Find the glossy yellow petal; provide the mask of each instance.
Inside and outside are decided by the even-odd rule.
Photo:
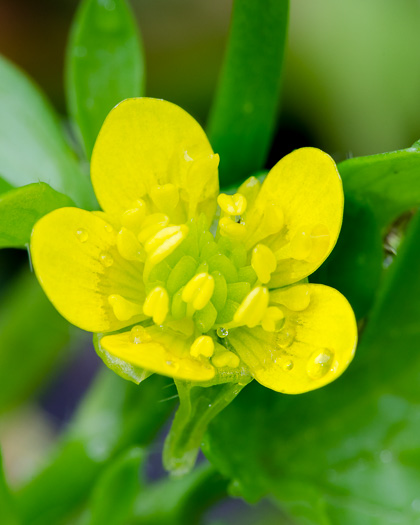
[[[335,245],[341,228],[344,200],[341,180],[335,164],[329,155],[315,148],[301,148],[287,155],[274,166],[267,176],[253,205],[248,208],[245,218],[248,235],[246,241],[249,249],[265,237],[264,244],[268,245],[278,260],[277,269],[272,275],[268,287],[273,288],[297,282],[315,271],[327,257]]]
[[[150,212],[163,212],[170,216],[172,222],[179,224],[188,218],[199,216],[203,211],[211,222],[216,208],[216,199],[218,192],[218,156],[214,154],[203,129],[189,114],[174,104],[161,100],[146,98],[132,98],[122,102],[112,110],[106,119],[100,132],[93,151],[91,165],[91,176],[96,195],[103,209],[113,215],[120,216],[132,207],[132,203],[139,199],[145,202]]]
[[[112,356],[137,367],[164,375],[180,379],[200,382],[212,380],[216,371],[207,359],[195,358],[190,353],[191,344],[195,340],[182,333],[166,328],[152,326],[142,330],[144,336],[138,337],[139,330],[137,326],[130,331],[114,335],[105,336],[101,340],[101,346]]]
[[[136,262],[130,262],[122,257],[117,248],[117,231],[105,220],[106,214],[98,214],[75,208],[61,208],[50,213],[37,222],[33,230],[31,240],[31,254],[34,270],[45,292],[58,311],[71,323],[87,331],[99,332],[116,330],[145,318],[141,308],[145,296],[142,275],[143,264]]]
[[[296,287],[308,287],[310,292],[310,302],[308,307],[301,311],[293,311],[283,307],[285,322],[280,332],[268,332],[259,327],[251,329],[243,327],[229,331],[229,340],[242,360],[250,369],[256,379],[263,385],[276,391],[291,394],[303,393],[326,385],[343,373],[353,358],[357,341],[357,326],[353,311],[345,298],[336,290],[326,286],[316,284],[296,285]]]

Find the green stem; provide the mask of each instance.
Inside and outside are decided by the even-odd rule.
[[[220,179],[223,187],[250,175],[264,166],[273,135],[279,100],[288,20],[289,0],[234,0],[229,41],[219,84],[210,115],[208,133],[214,150],[220,154]]]
[[[205,432],[210,421],[226,407],[239,393],[246,384],[230,383],[221,384],[208,387],[203,387],[184,381],[175,381],[180,399],[180,405],[165,443],[163,455],[163,462],[166,469],[176,476],[184,475],[193,468]]]

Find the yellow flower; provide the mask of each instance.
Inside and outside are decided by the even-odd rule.
[[[177,106],[161,100],[139,98],[124,101],[111,111],[100,132],[92,155],[91,176],[93,187],[103,212],[90,212],[75,208],[60,208],[43,217],[33,228],[31,251],[34,270],[46,293],[59,312],[73,324],[87,331],[101,333],[101,345],[109,359],[133,367],[207,385],[252,376],[263,385],[277,391],[294,394],[311,390],[329,383],[344,371],[354,355],[357,333],[354,315],[346,299],[334,289],[318,284],[308,284],[304,279],[318,268],[334,247],[341,225],[343,209],[342,183],[333,160],[319,149],[305,148],[294,151],[275,165],[262,184],[254,176],[245,181],[234,195],[218,194],[218,155],[214,154],[203,130],[193,118]],[[218,203],[220,210],[214,221]]]

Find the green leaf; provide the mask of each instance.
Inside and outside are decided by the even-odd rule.
[[[205,463],[200,465],[187,475],[180,478],[165,478],[153,484],[145,486],[139,494],[134,507],[134,516],[126,523],[142,525],[183,525],[193,523],[202,523],[202,514],[208,507],[226,495],[226,489],[227,481],[220,476],[211,465]]]
[[[220,178],[222,186],[227,186],[250,175],[262,168],[267,156],[274,130],[278,107],[288,20],[289,0],[266,0],[262,6],[260,0],[235,0],[233,7],[230,35],[225,59],[217,92],[210,115],[208,134],[214,150],[220,155]]]
[[[30,481],[17,492],[18,507],[24,523],[30,525],[40,525],[58,523],[89,498],[91,488],[107,463],[126,448],[134,445],[143,446],[147,444],[153,439],[173,408],[173,402],[161,402],[165,396],[165,388],[169,383],[168,379],[157,375],[150,378],[139,386],[123,380],[111,371],[103,368],[82,403],[60,444],[47,465]]]
[[[70,114],[78,125],[87,155],[90,158],[94,143],[104,120],[111,109],[123,99],[142,95],[144,87],[144,62],[142,46],[135,20],[125,0],[84,0],[81,4],[75,18],[68,47],[66,68],[67,74],[67,95]]]
[[[9,247],[23,248],[29,243],[31,232],[34,225],[42,216],[57,208],[68,206],[74,206],[73,201],[68,197],[54,190],[47,183],[35,183],[11,190],[1,195],[0,196],[0,248]]]
[[[349,159],[340,163],[338,168],[343,180],[345,194],[370,205],[377,217],[378,223],[381,228],[385,227],[405,211],[420,205],[420,141],[409,148],[402,150],[386,153]]]
[[[90,514],[89,525],[119,525],[126,522],[128,517],[132,514],[135,500],[140,488],[140,466],[145,458],[145,453],[139,448],[132,448],[123,453],[108,465],[96,484],[93,491],[89,507]]]
[[[2,466],[2,455],[0,449],[0,499],[1,521],[2,525],[18,525],[19,523],[18,516],[15,504],[6,481]]]
[[[274,393],[254,383],[210,425],[205,447],[206,454],[220,471],[231,478],[233,492],[254,499],[268,493],[274,494],[293,515],[297,524],[331,524],[350,525],[357,523],[376,525],[415,523],[419,516],[420,470],[420,383],[418,379],[420,335],[420,274],[417,267],[420,256],[420,215],[416,215],[410,226],[399,253],[384,279],[353,364],[339,380],[321,390],[298,396],[287,396]]]
[[[0,106],[2,110],[0,122],[0,173],[5,181],[15,187],[21,186],[40,181],[48,183],[52,188],[71,197],[78,206],[91,207],[95,205],[95,201],[89,180],[81,171],[75,157],[66,143],[61,129],[53,110],[35,85],[21,72],[4,58],[0,56]]]
[[[176,476],[181,476],[189,472],[194,466],[203,436],[210,421],[229,405],[252,378],[244,378],[243,383],[232,382],[204,387],[188,382],[179,380],[175,381],[180,400],[180,405],[165,443],[163,457],[163,462],[166,469]]]
[[[348,299],[358,319],[362,319],[368,312],[374,301],[383,270],[383,243],[381,233],[374,213],[369,206],[353,200],[348,196],[345,200],[345,205],[342,229],[334,250],[322,266],[310,277],[310,281],[325,284],[337,289]]]
[[[70,339],[70,332],[69,325],[57,312],[45,295],[34,276],[26,270],[12,281],[1,299],[0,308],[0,413],[14,404],[26,397],[40,382],[43,377],[47,374]]]

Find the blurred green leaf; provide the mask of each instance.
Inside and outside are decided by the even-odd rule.
[[[142,46],[135,20],[125,0],[84,0],[80,5],[74,21],[68,48],[66,69],[68,78],[66,83],[69,111],[79,128],[87,155],[90,158],[94,143],[104,120],[111,109],[123,99],[142,95],[144,87],[144,62]]]
[[[45,295],[40,286],[32,274],[26,270],[11,282],[5,294],[1,299],[0,312],[0,413],[22,399],[32,391],[51,368],[58,356],[70,339],[69,324],[58,314]]]
[[[145,454],[140,448],[131,448],[115,459],[105,470],[94,487],[89,507],[90,514],[89,525],[119,525],[127,522],[127,518],[132,515],[135,499],[139,492],[140,488],[140,466],[145,458]]]
[[[359,523],[378,525],[417,523],[420,517],[420,383],[419,379],[420,361],[420,273],[418,267],[420,256],[420,214],[412,222],[397,257],[387,272],[353,364],[341,379],[321,390],[298,396],[288,396],[277,394],[254,383],[210,425],[204,451],[219,470],[232,479],[232,492],[255,500],[266,493],[273,493],[293,515],[298,524],[329,524],[352,525]]]
[[[47,183],[54,189],[71,197],[78,206],[91,207],[95,205],[93,191],[88,179],[81,171],[75,157],[66,143],[60,126],[52,108],[30,79],[4,58],[0,56],[0,106],[2,110],[0,122],[0,172],[5,181],[16,187],[42,181]]]
[[[18,525],[19,521],[18,516],[13,499],[8,487],[3,470],[2,465],[2,455],[0,449],[0,511],[1,521],[2,525]]]
[[[225,186],[243,179],[263,167],[269,150],[275,124],[279,99],[288,21],[289,0],[266,0],[262,6],[260,0],[234,0],[229,41],[217,93],[211,110],[208,131],[210,141],[214,149],[221,156],[220,169],[221,186]]]
[[[310,281],[331,286],[339,290],[349,300],[358,320],[366,315],[373,304],[383,271],[383,243],[381,233],[375,216],[371,208],[348,197],[345,200],[345,205],[342,229],[336,245],[332,253],[319,269],[310,277]]]
[[[226,495],[227,481],[220,476],[210,464],[206,463],[200,465],[186,476],[179,478],[165,478],[151,485],[145,486],[138,496],[134,509],[134,515],[128,523],[142,525],[182,525],[202,522],[199,519],[205,509]]]
[[[380,227],[384,228],[404,212],[420,205],[420,141],[409,148],[397,151],[369,156],[352,158],[342,162],[337,166],[342,177],[345,194],[364,203],[368,203],[376,215]]]
[[[0,176],[0,194],[4,193],[4,192],[8,191],[13,188],[13,186]]]
[[[82,403],[62,441],[44,469],[17,492],[18,507],[23,523],[29,525],[41,525],[58,523],[88,498],[93,484],[109,461],[126,448],[135,445],[144,446],[153,439],[173,408],[173,402],[161,402],[165,397],[165,386],[169,385],[169,380],[161,376],[153,376],[139,386],[122,379],[108,369],[103,368]]]
[[[54,190],[47,183],[33,183],[7,192],[0,196],[0,248],[9,247],[18,247],[22,248],[29,243],[31,231],[36,221],[44,215],[57,208],[68,206],[74,206],[73,202],[69,197]]]

